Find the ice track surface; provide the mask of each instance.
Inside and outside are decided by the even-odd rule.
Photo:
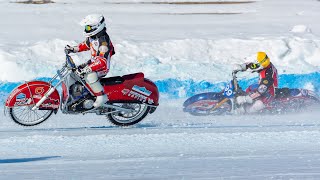
[[[214,4],[175,5],[129,2],[170,2],[166,0],[123,0],[119,5],[118,0],[97,0],[93,1],[73,0],[52,0],[57,3],[38,5],[12,3],[20,0],[0,0],[0,20],[3,28],[0,32],[0,103],[4,100],[17,83],[41,77],[52,77],[64,61],[63,47],[67,44],[76,44],[83,40],[82,29],[77,23],[88,13],[101,13],[105,15],[111,37],[116,49],[116,54],[112,59],[110,76],[121,75],[143,71],[147,78],[160,82],[165,82],[163,88],[170,84],[173,88],[161,90],[161,97],[184,98],[203,91],[213,91],[211,84],[228,81],[233,64],[245,62],[258,51],[266,51],[281,74],[295,74],[279,80],[283,86],[289,85],[311,89],[319,92],[318,76],[302,75],[308,73],[318,74],[320,65],[319,60],[320,34],[319,11],[320,1],[284,0],[261,0],[248,3],[218,5]],[[104,118],[91,115],[75,116],[58,114],[39,126],[28,128],[14,124],[8,117],[0,116],[0,179],[46,179],[90,179],[153,179],[246,179],[320,179],[320,146],[319,107],[310,112],[290,115],[266,116],[242,116],[194,117],[182,112],[182,100],[161,100],[159,109],[136,126],[125,128],[120,128],[112,125]],[[89,58],[86,54],[80,54],[74,58],[79,65]],[[172,0],[172,2],[192,2],[205,0]],[[296,80],[295,75],[305,78]]]
[[[59,114],[52,117],[43,124],[30,128],[23,127],[15,124],[7,117],[1,116],[0,139],[0,179],[124,179],[254,179],[320,179],[320,136],[319,107],[304,113],[287,115],[265,116],[221,116],[195,117],[182,112],[180,100],[164,101],[156,112],[137,125],[129,128],[120,128],[112,125],[106,119],[92,115],[76,116]]]

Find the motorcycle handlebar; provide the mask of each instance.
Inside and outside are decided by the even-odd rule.
[[[71,59],[71,55],[70,57],[67,53],[66,56],[66,66],[70,66],[72,68],[76,68],[75,62],[74,64],[72,57]]]
[[[236,75],[239,71],[232,71],[232,75],[233,79],[236,79],[237,78]]]
[[[236,92],[238,92],[238,83],[236,75],[239,71],[232,71],[233,83],[234,83],[235,91]]]
[[[68,49],[64,49],[64,53],[67,55],[69,55],[69,50]]]

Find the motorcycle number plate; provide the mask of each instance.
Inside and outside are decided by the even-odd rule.
[[[232,81],[226,85],[224,92],[224,96],[228,97],[229,98],[235,97],[234,96],[234,87]]]

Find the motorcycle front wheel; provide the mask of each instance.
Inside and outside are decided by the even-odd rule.
[[[33,126],[41,123],[48,119],[52,114],[53,112],[53,110],[34,110],[33,112],[32,107],[34,106],[16,106],[9,109],[9,114],[13,121],[20,125],[27,126]]]
[[[216,115],[220,115],[227,114],[231,112],[231,101],[229,100],[223,104],[218,108],[214,110],[211,109],[214,107],[216,107],[214,106],[222,100],[215,99],[211,99],[213,100],[202,100],[196,101],[191,104],[187,105],[189,106],[184,107],[183,111],[195,116],[199,116]]]
[[[112,123],[119,126],[128,126],[133,125],[139,122],[144,119],[149,112],[150,111],[150,107],[145,104],[135,103],[114,103],[113,105],[128,109],[129,109],[133,110],[129,112],[124,111],[116,112],[111,112],[116,110],[114,109],[109,109],[110,114],[107,115],[107,116],[111,123]]]

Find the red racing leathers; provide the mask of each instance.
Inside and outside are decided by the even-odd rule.
[[[107,102],[108,98],[104,91],[104,89],[99,80],[99,77],[105,76],[108,72],[110,67],[110,60],[112,55],[115,54],[113,45],[106,31],[106,27],[104,29],[95,35],[87,38],[84,42],[79,44],[78,46],[74,47],[74,52],[91,51],[91,59],[85,64],[80,65],[78,70],[84,75],[84,79],[87,85],[96,97],[96,99],[93,105],[96,108],[101,106]]]
[[[270,65],[267,67],[257,71],[259,74],[259,79],[258,86],[254,88],[255,87],[250,86],[247,90],[247,92],[253,100],[260,100],[265,104],[266,104],[273,100],[275,96],[275,88],[279,87],[278,86],[278,77],[277,70],[273,64],[271,62]],[[247,69],[250,68],[251,63],[250,63],[248,64],[247,65]]]
[[[88,67],[90,67],[92,72],[97,72],[98,76],[100,77],[105,75],[108,73],[110,66],[110,62],[111,56],[115,54],[113,45],[108,34],[107,35],[106,29],[103,29],[103,30],[93,37],[87,37],[85,41],[81,43],[75,48],[77,52],[87,51],[90,50],[91,52],[91,58],[87,63]]]

